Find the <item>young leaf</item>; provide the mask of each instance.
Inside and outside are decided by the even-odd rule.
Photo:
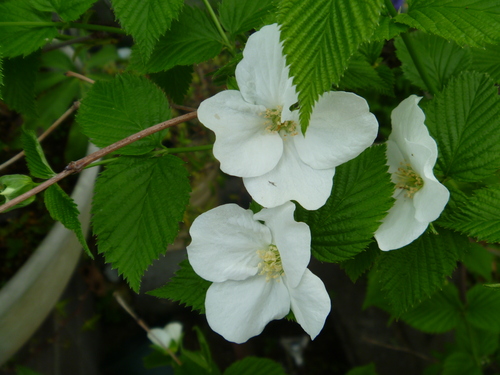
[[[112,2],[115,14],[126,31],[133,36],[138,46],[145,61],[148,60],[159,37],[165,33],[170,28],[172,21],[178,17],[184,3],[184,0],[171,0],[167,1],[161,0],[113,0]]]
[[[31,0],[31,3],[36,10],[44,12],[56,12],[61,18],[63,20],[67,22],[76,20],[82,14],[90,8],[92,4],[98,0]]]
[[[466,238],[444,229],[439,228],[439,235],[426,233],[409,245],[400,249],[383,253],[378,259],[377,271],[382,288],[385,292],[385,297],[391,306],[391,311],[397,316],[408,310],[412,306],[425,299],[443,286],[444,279],[452,273],[456,266],[456,261],[462,258],[463,254],[469,250],[469,242]]]
[[[472,48],[472,66],[473,70],[480,72],[488,73],[490,76],[497,84],[500,83],[500,49],[498,45],[488,45],[484,48]]]
[[[0,49],[4,57],[13,57],[21,55],[27,56],[44,45],[54,37],[58,32],[56,28],[50,25],[48,26],[28,25],[18,26],[8,25],[10,26],[0,26]],[[0,22],[32,22],[37,23],[44,22],[48,23],[51,22],[51,13],[38,11],[32,7],[31,0],[7,0],[0,2]]]
[[[184,98],[188,91],[192,80],[193,68],[192,66],[177,66],[165,72],[156,73],[150,74],[150,79],[166,92],[165,93],[175,102],[179,104],[183,102]]]
[[[477,284],[467,292],[467,299],[468,303],[466,313],[466,320],[475,326],[475,327],[492,332],[500,333],[500,314],[496,313],[496,312],[500,311],[500,300],[499,295],[493,288],[486,288],[479,284]]]
[[[145,62],[138,53],[136,48],[132,56],[130,69],[134,69],[143,73],[153,73],[168,70],[177,65],[190,65],[205,61],[219,54],[222,48],[221,38],[216,28],[212,22],[208,17],[201,9],[185,6],[177,21],[174,21],[171,28],[165,35],[160,38],[153,51],[149,60]]]
[[[454,352],[446,358],[443,364],[443,370],[441,375],[483,375],[483,373],[478,365],[474,359],[469,353],[465,352]]]
[[[435,99],[425,107],[426,117],[426,123],[433,138],[437,141],[440,155],[437,164],[445,177],[450,177],[460,181],[472,182],[481,180],[497,171],[500,164],[500,98],[492,80],[488,76],[474,72],[464,72],[450,82],[444,90],[436,95]]]
[[[280,4],[279,22],[281,26],[281,38],[284,42],[284,52],[287,62],[290,66],[290,75],[294,77],[294,83],[298,89],[301,108],[300,119],[303,133],[305,133],[314,104],[321,94],[329,90],[332,84],[337,84],[340,80],[351,56],[362,42],[368,39],[373,33],[381,11],[382,1],[378,0],[367,1],[359,0],[283,0]]]
[[[440,291],[432,295],[429,299],[425,300],[413,309],[401,315],[400,318],[413,327],[421,331],[428,333],[444,333],[454,328],[459,324],[462,314],[463,307],[459,297],[457,288],[453,284],[449,283]]]
[[[31,174],[35,177],[44,179],[48,179],[56,175],[48,163],[45,157],[44,153],[38,140],[34,132],[30,130],[24,130],[21,137],[26,157],[27,163]]]
[[[11,175],[4,175],[0,177],[0,194],[3,198],[0,197],[0,204],[8,203],[11,200],[27,192],[38,185],[32,181],[32,179],[28,176],[16,174]],[[33,196],[2,212],[4,213],[18,208],[20,208],[28,205],[34,201],[36,197]]]
[[[37,112],[35,100],[35,88],[36,76],[39,66],[40,53],[37,52],[25,57],[20,56],[9,59],[4,59],[3,64],[3,69],[4,79],[3,86],[0,85],[0,95],[8,106],[18,112],[28,116],[37,117]],[[1,33],[1,25],[0,30]]]
[[[308,211],[298,207],[296,213],[298,220],[306,222],[310,226],[312,237],[312,253],[318,260],[330,262],[337,262],[349,259],[365,249],[372,240],[373,234],[393,203],[393,185],[387,172],[385,152],[385,146],[375,146],[366,150],[356,158],[338,167],[336,171],[332,193],[326,204],[317,211]]]
[[[437,36],[426,34],[421,32],[408,33],[408,37],[417,54],[421,56],[424,63],[423,67],[440,92],[444,88],[450,78],[456,76],[462,71],[467,70],[471,64],[471,56],[470,49],[461,47],[455,43],[446,40]],[[402,69],[406,77],[415,85],[425,90],[430,91],[422,79],[406,47],[406,45],[401,38],[396,38],[395,43],[397,56],[402,63]]]
[[[463,262],[469,272],[479,275],[489,282],[493,281],[492,280],[492,276],[494,255],[492,254],[482,246],[476,243],[471,243],[471,248],[469,252],[464,255]]]
[[[205,308],[204,306],[206,293],[212,282],[205,280],[196,274],[193,269],[188,260],[186,259],[180,263],[180,269],[176,272],[174,277],[164,286],[146,293],[159,298],[171,299],[192,308],[192,310],[197,310],[201,313],[205,313]]]
[[[77,119],[82,128],[83,133],[90,138],[93,143],[100,147],[105,147],[126,137],[170,118],[169,104],[162,90],[144,77],[126,74],[115,77],[112,81],[98,81],[94,84],[81,104]],[[159,146],[167,130],[164,130],[137,141],[119,150],[120,154],[127,155],[138,155],[147,153]]]
[[[461,0],[410,0],[408,3],[408,13],[397,14],[396,21],[404,23],[410,26],[442,37],[448,40],[454,40],[460,44],[481,47],[487,44],[494,44],[500,40],[500,29],[498,25],[500,22],[500,3],[493,1]]]
[[[81,226],[81,224],[78,218],[79,212],[77,207],[72,198],[67,195],[56,183],[45,190],[44,197],[45,204],[52,218],[59,221],[68,229],[74,231],[80,243],[90,258],[94,258],[86,242]]]
[[[228,367],[224,373],[224,375],[284,375],[286,374],[280,364],[268,358],[247,357],[243,359],[233,363],[230,367]]]
[[[167,245],[175,240],[178,230],[178,224],[182,219],[189,197],[190,187],[187,173],[181,160],[171,155],[160,157],[131,157],[123,156],[109,166],[100,176],[97,181],[92,211],[93,215],[92,224],[98,240],[99,252],[104,254],[107,262],[112,264],[126,278],[133,291],[138,291],[143,273],[151,263],[166,251]]]
[[[276,6],[273,0],[223,0],[220,4],[219,8],[220,20],[222,25],[233,37],[239,34],[258,27],[264,24],[263,21],[272,16],[276,9]]]

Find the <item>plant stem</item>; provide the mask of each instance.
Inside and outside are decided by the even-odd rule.
[[[72,174],[81,172],[88,165],[104,156],[145,137],[165,129],[193,119],[197,117],[197,112],[192,112],[177,117],[173,119],[157,124],[132,135],[76,161],[71,162],[63,171],[29,191],[0,206],[0,212],[10,208],[36,194]]]
[[[21,26],[44,27],[56,27],[64,29],[69,28],[75,28],[91,30],[122,34],[126,34],[126,31],[122,29],[108,26],[89,24],[80,23],[72,22],[0,22],[0,26]]]
[[[401,37],[407,49],[409,54],[412,59],[417,70],[419,74],[426,86],[428,90],[431,94],[435,94],[439,91],[433,80],[429,76],[425,68],[424,63],[421,57],[416,50],[412,41],[407,33],[402,33]],[[385,0],[385,5],[388,11],[393,18],[397,16],[397,12],[390,0]]]
[[[222,38],[224,43],[228,48],[230,52],[233,56],[235,55],[235,51],[234,47],[229,41],[226,34],[223,29],[208,0],[203,0],[204,3],[218,31]]]
[[[74,77],[92,84],[96,83],[95,82],[95,81],[85,76],[75,72],[69,71],[68,71],[64,74],[69,77]]]

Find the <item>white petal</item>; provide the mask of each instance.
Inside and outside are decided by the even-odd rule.
[[[371,145],[377,136],[378,128],[378,121],[370,111],[366,100],[354,94],[345,92],[329,92],[320,97],[313,110],[305,138],[301,133],[294,137],[298,153],[303,161],[315,169],[326,169],[335,167],[354,158]]]
[[[253,216],[257,220],[263,220],[268,228],[270,228],[273,238],[273,243],[277,246],[280,253],[284,272],[291,287],[296,287],[299,283],[309,263],[311,251],[310,249],[311,239],[311,234],[308,225],[302,222],[295,222],[294,217],[295,206],[292,202],[288,202],[276,208],[264,209]]]
[[[264,276],[259,275],[242,281],[228,281],[221,283],[212,283],[207,292],[205,303],[207,321],[213,330],[223,336],[226,340],[238,343],[242,343],[261,333],[264,328],[271,320],[283,318],[290,311],[290,298],[288,290],[282,281],[271,280],[267,283]]]
[[[253,104],[262,105],[269,109],[274,109],[281,105],[285,111],[297,101],[297,96],[292,85],[292,80],[289,76],[289,70],[286,66],[286,62],[282,52],[282,45],[280,41],[280,32],[277,24],[273,24],[265,27],[250,36],[243,52],[244,59],[236,66],[236,79],[242,95],[246,101]]]
[[[150,341],[159,346],[163,348],[169,348],[172,338],[168,332],[165,329],[161,328],[151,328],[147,335]]]
[[[195,219],[190,229],[192,240],[191,244],[187,247],[188,257],[191,264],[196,273],[205,279],[214,282],[220,282],[228,280],[241,280],[257,274],[260,259],[256,251],[266,249],[272,243],[272,237],[269,228],[254,220],[252,211],[244,209],[234,204],[226,204],[204,213]]]
[[[182,334],[182,331],[183,327],[181,323],[177,322],[173,322],[168,324],[164,327],[165,332],[166,330],[170,336],[175,342],[179,342]]]
[[[215,132],[216,138],[213,151],[214,155],[221,163],[221,168],[225,173],[241,177],[250,177],[262,175],[275,167],[281,157],[283,150],[283,143],[279,134],[267,132],[264,117],[260,115],[266,111],[265,107],[246,103],[238,91],[228,90],[219,93],[201,103],[198,112],[198,118],[204,125]]]
[[[398,249],[409,244],[419,237],[424,232],[428,225],[428,222],[424,223],[419,221],[415,218],[415,209],[413,199],[400,194],[396,200],[395,204],[388,212],[382,223],[375,233],[375,238],[380,249],[384,251]]]
[[[313,339],[319,334],[323,327],[331,308],[331,301],[324,285],[320,278],[319,278],[310,271],[307,268],[300,283],[296,288],[289,288],[292,310],[298,322],[304,330]]]
[[[424,181],[424,186],[414,196],[415,218],[421,222],[432,222],[438,218],[448,202],[450,194],[446,187],[436,180],[428,179]]]
[[[303,162],[298,155],[293,142],[288,137],[284,142],[284,148],[283,155],[278,164],[273,170],[261,176],[257,177],[243,178],[244,185],[253,199],[265,207],[276,207],[290,200],[295,200],[299,202],[301,206],[309,210],[315,210],[323,206],[330,195],[333,183],[332,179],[335,172],[335,168],[318,170],[312,168]]]

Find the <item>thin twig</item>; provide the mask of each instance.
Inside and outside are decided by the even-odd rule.
[[[36,194],[72,174],[80,172],[89,164],[119,149],[143,138],[167,128],[177,125],[183,122],[191,120],[197,117],[197,112],[195,111],[155,125],[132,135],[76,161],[70,162],[67,167],[63,171],[29,191],[0,206],[0,212],[10,208]]]
[[[46,52],[58,49],[63,47],[66,46],[78,43],[83,43],[96,39],[96,33],[93,33],[93,34],[85,36],[75,38],[67,40],[64,41],[59,43],[51,44],[46,45],[43,49],[44,52]]]
[[[66,76],[71,77],[75,77],[79,79],[87,82],[93,84],[95,83],[95,81],[85,76],[75,72],[69,71],[68,70],[65,74]]]
[[[434,362],[435,362],[435,360],[425,355],[403,347],[398,347],[387,344],[384,343],[367,337],[363,337],[362,340],[371,344],[372,344],[389,349],[406,353],[411,354],[427,361]]]
[[[179,105],[174,103],[170,103],[170,107],[175,109],[187,112],[191,112],[196,111],[196,108],[189,107],[187,106]]]
[[[115,291],[113,294],[115,298],[122,308],[136,321],[138,325],[142,328],[149,334],[153,336],[157,339],[160,344],[161,340],[156,336],[154,334],[143,320],[139,318],[128,304],[124,300],[119,293]],[[172,350],[162,345],[162,347],[172,358],[180,367],[182,363]]]
[[[72,104],[72,106],[62,115],[48,128],[38,137],[38,141],[41,142],[53,131],[63,122],[76,110],[79,108],[81,102],[77,101]],[[16,155],[2,164],[0,166],[0,171],[4,169],[15,162],[20,159],[26,154],[22,151]]]

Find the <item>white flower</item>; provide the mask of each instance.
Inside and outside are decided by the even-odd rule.
[[[320,333],[330,309],[330,299],[322,281],[307,269],[310,258],[310,248],[311,234],[307,224],[295,221],[293,217],[295,206],[291,201],[281,206],[263,210],[255,214],[234,204],[223,205],[200,215],[194,222],[190,230],[192,241],[187,248],[189,260],[195,272],[205,279],[213,282],[207,292],[205,303],[207,321],[213,330],[222,335],[226,340],[241,343],[256,335],[260,334],[269,321],[285,317],[291,309],[302,328],[314,339]]]
[[[173,322],[168,324],[163,328],[154,328],[150,329],[147,335],[152,343],[166,349],[170,348],[173,343],[176,347],[179,344],[182,333],[182,324],[177,322]]]
[[[407,245],[419,237],[426,229],[430,223],[438,218],[449,200],[449,191],[434,177],[433,168],[437,159],[437,146],[424,123],[425,115],[417,105],[421,98],[413,95],[401,102],[392,113],[392,132],[387,142],[387,159],[392,181],[397,185],[393,196],[396,200],[394,205],[389,211],[381,225],[375,233],[375,237],[381,250],[391,250],[400,248]]]
[[[298,110],[290,111],[291,106],[297,103],[297,95],[283,55],[278,25],[274,24],[264,27],[250,37],[243,52],[244,57],[236,69],[236,78],[240,91],[232,90],[223,91],[201,103],[198,112],[199,119],[207,127],[215,132],[216,140],[213,151],[215,156],[221,163],[221,169],[228,174],[243,177],[244,184],[253,199],[266,207],[274,207],[295,199],[306,209],[313,210],[323,206],[330,194],[335,167],[357,156],[375,140],[378,127],[377,119],[370,113],[366,100],[354,94],[345,92],[329,92],[320,97],[313,110],[306,136],[301,133]]]

